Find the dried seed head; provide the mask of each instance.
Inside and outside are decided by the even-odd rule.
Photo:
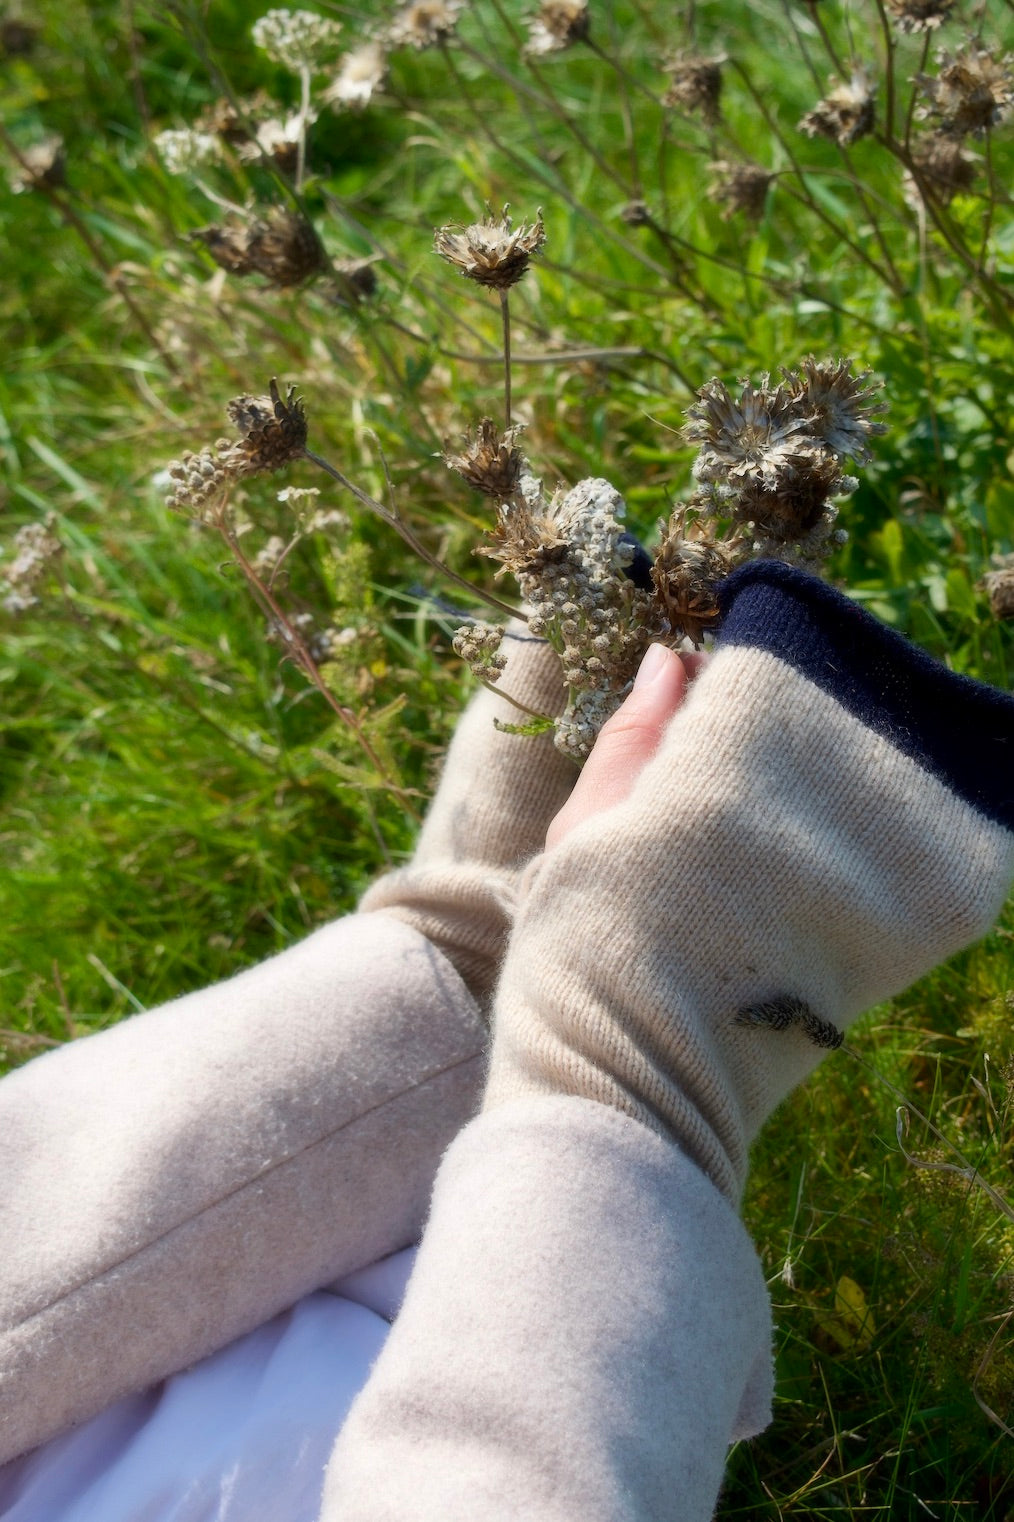
[[[11,188],[16,194],[34,190],[56,189],[66,185],[66,160],[63,140],[58,134],[52,134],[41,141],[20,151],[20,161],[10,179]]]
[[[724,56],[709,58],[684,50],[672,56],[663,68],[670,77],[670,83],[663,97],[663,104],[689,112],[700,112],[705,122],[712,124],[718,121],[720,114],[719,104],[722,84],[721,66],[725,61]]]
[[[504,629],[482,621],[476,621],[458,628],[452,639],[452,647],[457,655],[468,664],[472,674],[481,680],[492,683],[498,681],[507,663],[507,658],[500,650]]]
[[[732,505],[735,521],[750,524],[756,537],[780,546],[806,538],[823,518],[830,498],[855,487],[855,479],[843,476],[839,462],[831,452],[812,445],[801,445],[797,450],[780,461],[778,470],[770,483],[755,481],[747,482],[736,496]]]
[[[1014,78],[1011,71],[1012,60],[1010,54],[998,59],[973,40],[952,55],[942,52],[937,56],[940,70],[938,77],[916,75],[916,82],[928,98],[929,104],[920,108],[919,116],[935,118],[941,132],[957,137],[967,134],[979,135],[1000,124],[1010,115],[1014,98]]]
[[[643,199],[636,199],[625,204],[621,210],[620,215],[623,222],[631,226],[641,226],[650,225],[653,219],[648,205]]]
[[[188,128],[184,129],[168,129],[157,133],[153,139],[153,145],[168,173],[175,175],[187,174],[209,162],[214,162],[221,157],[220,143],[217,137],[208,132]]]
[[[378,42],[368,42],[345,55],[338,74],[320,97],[322,103],[335,109],[347,108],[360,109],[367,105],[384,84],[388,70],[386,53]]]
[[[56,521],[55,514],[49,514],[44,521],[25,524],[16,533],[13,540],[14,558],[8,564],[0,564],[0,589],[4,589],[0,605],[8,614],[21,614],[40,602],[38,592],[48,570],[60,555],[63,547],[54,532]]]
[[[540,208],[534,225],[524,224],[513,230],[508,206],[498,218],[488,209],[485,217],[477,223],[464,227],[450,225],[440,228],[435,235],[435,252],[461,271],[462,275],[486,287],[503,291],[515,285],[527,271],[531,257],[541,250],[545,242],[545,231]]]
[[[955,0],[886,0],[888,9],[894,17],[901,31],[907,33],[923,32],[937,28],[942,25],[954,8]]]
[[[772,481],[781,460],[789,455],[797,446],[808,425],[793,407],[783,386],[771,391],[766,375],[757,389],[744,379],[739,397],[735,400],[723,382],[712,378],[698,392],[698,401],[688,409],[684,438],[703,445],[693,468],[699,481],[725,483],[737,489],[752,479],[763,485]]]
[[[717,624],[719,616],[718,587],[733,567],[732,547],[713,539],[690,514],[696,503],[690,503],[676,510],[663,528],[651,573],[657,601],[673,635],[687,637],[699,648],[706,632]]]
[[[543,0],[538,12],[529,22],[529,37],[523,52],[532,56],[541,56],[562,50],[588,38],[590,25],[588,13],[588,0]]]
[[[284,399],[280,395],[276,380],[271,379],[269,396],[254,397],[247,394],[234,399],[227,406],[228,416],[242,437],[236,447],[247,459],[250,474],[274,470],[304,454],[308,430],[305,408],[294,387],[290,386]]]
[[[988,596],[992,615],[999,620],[1014,620],[1014,556],[1000,557],[999,568],[986,574],[982,579],[982,584]]]
[[[464,0],[417,0],[417,3],[406,4],[395,14],[388,28],[387,40],[391,47],[409,46],[419,51],[442,44],[453,34],[464,6]]]
[[[38,39],[40,30],[37,25],[14,17],[4,17],[0,22],[0,55],[9,58],[30,56],[34,50]]]
[[[498,506],[496,526],[488,533],[488,543],[479,547],[477,553],[500,561],[503,570],[517,577],[527,574],[538,575],[547,567],[560,565],[569,552],[567,540],[555,518],[551,505],[533,504],[518,492],[512,500],[505,500]]]
[[[883,383],[871,379],[873,372],[868,369],[854,375],[850,359],[818,361],[809,355],[796,371],[782,371],[792,408],[806,419],[808,435],[822,443],[839,459],[849,459],[865,464],[871,457],[869,438],[886,432],[886,425],[875,419],[887,410],[887,404],[878,397]]]
[[[207,446],[197,453],[186,451],[180,460],[171,461],[167,469],[173,485],[165,499],[167,507],[203,523],[210,521],[224,502],[230,487],[242,476],[242,460],[231,456],[232,446],[228,440],[220,440],[215,446]]]
[[[518,490],[526,464],[523,452],[515,446],[515,440],[522,429],[517,425],[501,435],[491,419],[483,417],[473,438],[465,434],[465,449],[459,454],[445,453],[443,457],[445,464],[460,475],[472,488],[498,501],[509,498]]]
[[[819,135],[832,139],[842,147],[846,147],[873,131],[875,116],[875,94],[870,74],[861,66],[857,66],[846,84],[833,81],[834,87],[799,123],[799,130],[812,137]]]
[[[251,34],[255,45],[267,53],[274,62],[296,74],[306,70],[315,73],[323,71],[339,44],[340,23],[305,10],[283,9],[272,9],[254,23]]]
[[[708,192],[711,198],[723,205],[722,220],[728,220],[734,213],[743,212],[751,221],[758,221],[764,215],[768,190],[775,176],[755,164],[730,162],[721,160],[711,163],[711,168],[714,178]]]
[[[226,226],[212,225],[191,234],[192,239],[203,244],[217,264],[236,275],[262,273],[275,287],[284,288],[299,284],[328,268],[327,256],[312,224],[297,212],[284,208],[271,208],[263,218],[258,217],[247,223],[236,223]]]
[[[378,287],[375,265],[380,255],[363,258],[348,258],[335,260],[332,265],[335,281],[332,298],[337,304],[356,305],[374,295]]]
[[[930,133],[916,140],[911,150],[914,175],[905,174],[906,198],[917,206],[923,195],[938,201],[944,206],[948,205],[955,195],[971,191],[979,169],[979,161],[965,150],[957,139],[946,133]]]

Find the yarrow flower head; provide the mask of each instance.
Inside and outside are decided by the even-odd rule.
[[[378,42],[369,42],[345,55],[337,75],[320,96],[322,103],[335,109],[346,108],[361,109],[369,103],[385,82],[388,69],[386,53]]]
[[[832,139],[842,147],[847,147],[873,130],[875,117],[875,94],[870,74],[861,65],[854,69],[848,82],[842,84],[832,81],[834,88],[809,112],[799,121],[799,129],[811,137],[819,135]]]
[[[725,61],[724,56],[710,58],[684,50],[672,56],[664,66],[664,71],[670,75],[670,83],[663,97],[663,104],[689,112],[699,112],[708,124],[717,123],[720,113],[719,105],[722,83],[722,66]]]
[[[445,464],[460,475],[474,489],[493,499],[500,501],[510,498],[520,487],[521,479],[527,468],[524,454],[514,443],[521,430],[520,424],[501,434],[491,418],[482,418],[473,438],[466,434],[464,450],[456,454],[448,452],[443,455]]]
[[[221,159],[221,150],[218,138],[207,132],[186,128],[164,130],[154,136],[153,145],[168,173],[175,175],[187,174],[209,162]]]
[[[468,665],[474,676],[489,683],[497,683],[507,663],[507,657],[500,651],[504,629],[483,621],[477,620],[458,628],[452,639],[452,647],[457,655]]]
[[[4,611],[16,615],[27,611],[40,602],[38,592],[49,569],[62,552],[62,545],[53,531],[56,523],[55,515],[51,514],[44,521],[25,524],[15,534],[13,543],[15,554],[10,562],[0,565],[0,588],[3,592],[0,604]]]
[[[322,72],[339,44],[341,24],[309,10],[271,9],[252,26],[252,37],[255,45],[264,51],[274,62],[296,74],[306,70],[312,73]]]
[[[588,0],[543,0],[536,15],[529,21],[529,33],[524,52],[531,56],[542,56],[566,49],[578,42],[586,40],[590,34],[590,25],[588,13]]]
[[[936,78],[918,74],[916,81],[930,102],[919,109],[919,116],[936,118],[940,132],[957,137],[969,134],[980,136],[991,128],[999,125],[1010,115],[1014,98],[1014,79],[1010,55],[997,59],[986,49],[971,41],[952,55],[942,52],[938,55],[940,72]]]
[[[404,6],[394,16],[388,28],[387,39],[392,47],[409,46],[418,51],[443,44],[453,34],[464,7],[464,0],[417,0]]]
[[[435,252],[461,271],[462,275],[486,287],[503,291],[515,285],[527,272],[532,256],[540,252],[545,242],[545,230],[540,209],[535,224],[513,227],[507,204],[498,218],[488,209],[485,217],[477,223],[464,227],[450,225],[440,228],[435,235]]]

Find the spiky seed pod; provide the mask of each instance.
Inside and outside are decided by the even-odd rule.
[[[914,174],[906,176],[906,198],[918,203],[924,195],[948,206],[955,195],[971,191],[979,170],[979,161],[965,150],[957,139],[947,134],[938,132],[924,135],[913,144],[911,152]]]
[[[719,120],[724,56],[710,58],[684,50],[671,57],[663,67],[670,78],[670,83],[663,97],[663,105],[689,112],[699,112],[706,123],[713,124]]]
[[[588,14],[588,0],[543,0],[536,15],[529,21],[529,36],[523,52],[531,56],[541,56],[562,50],[587,39],[590,34],[590,22]]]
[[[952,55],[942,52],[938,55],[940,70],[938,77],[916,75],[916,83],[928,98],[929,104],[920,108],[919,116],[936,118],[941,132],[957,137],[969,134],[979,136],[1001,123],[1010,115],[1014,98],[1014,78],[1011,74],[1011,55],[998,59],[973,40]]]
[[[902,32],[909,33],[923,32],[937,28],[945,22],[953,9],[956,0],[886,0],[887,6]]]
[[[705,633],[716,625],[719,617],[718,587],[734,566],[731,549],[690,523],[688,510],[694,504],[687,504],[673,513],[662,532],[651,573],[657,603],[674,636],[687,636],[698,648],[702,643]]]
[[[328,266],[327,256],[312,224],[296,211],[276,207],[249,222],[224,226],[212,225],[191,234],[191,238],[204,246],[217,264],[236,275],[262,274],[277,288],[287,288],[301,283],[326,270]]]
[[[833,81],[834,89],[798,122],[799,130],[812,137],[819,135],[833,140],[841,147],[846,147],[873,131],[875,119],[875,94],[870,74],[860,65],[853,72],[848,82],[843,84]]]
[[[464,7],[464,0],[419,0],[403,6],[394,16],[387,30],[387,41],[391,47],[409,46],[418,51],[443,44],[454,32]]]
[[[851,358],[819,361],[808,355],[797,371],[782,370],[791,408],[806,419],[808,435],[819,440],[840,459],[850,459],[864,464],[872,458],[869,443],[870,437],[886,433],[886,426],[877,417],[887,411],[887,404],[879,397],[883,383],[872,378],[873,372],[868,369],[854,375]]]
[[[791,399],[783,386],[771,391],[766,374],[757,388],[744,379],[739,397],[734,399],[723,382],[713,377],[698,392],[698,400],[687,409],[683,438],[702,446],[693,470],[699,481],[725,483],[736,489],[752,479],[764,483],[772,482],[780,460],[794,450],[806,429],[806,420],[791,406]]]
[[[521,431],[521,426],[516,426],[501,434],[492,420],[487,417],[481,420],[473,438],[465,434],[465,449],[457,454],[445,453],[443,458],[446,465],[460,475],[472,488],[497,501],[508,499],[519,489],[522,475],[527,468],[523,452],[515,446],[515,441]]]
[[[59,135],[53,134],[21,151],[20,162],[10,181],[12,189],[17,193],[34,190],[57,189],[66,184],[66,160],[63,140]]]
[[[435,232],[435,251],[468,278],[486,287],[503,291],[515,285],[528,270],[532,256],[538,254],[545,242],[545,230],[540,208],[535,224],[512,228],[509,205],[505,205],[500,216],[494,216],[488,208],[485,217],[478,222],[467,226],[446,225]]]
[[[770,484],[757,481],[747,482],[737,493],[731,506],[736,522],[751,524],[757,537],[781,546],[806,538],[824,516],[830,497],[843,494],[846,488],[854,485],[853,479],[844,476],[838,461],[830,451],[810,444],[804,444],[780,461],[778,469]]]
[[[275,470],[304,454],[308,431],[307,419],[304,405],[292,385],[288,388],[285,398],[281,397],[275,378],[270,381],[269,395],[257,397],[246,395],[233,399],[227,406],[228,416],[241,434],[240,442],[235,446],[246,458],[251,473]]]
[[[734,213],[741,212],[752,221],[759,221],[765,212],[768,190],[775,176],[754,164],[717,160],[710,165],[714,178],[707,194],[722,206],[721,219],[728,220]]]

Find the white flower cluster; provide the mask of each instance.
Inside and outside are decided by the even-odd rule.
[[[342,24],[309,11],[280,8],[271,10],[255,22],[252,31],[253,42],[275,62],[294,73],[323,71],[337,46]]]
[[[183,129],[169,129],[159,132],[153,139],[154,146],[168,173],[175,175],[187,174],[206,163],[217,161],[222,156],[219,140],[211,134],[187,128]]]

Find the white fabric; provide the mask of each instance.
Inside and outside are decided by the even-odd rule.
[[[138,1395],[121,1400],[92,1419],[0,1469],[0,1517],[3,1522],[318,1522],[325,1465],[352,1400],[365,1382],[399,1306],[415,1255],[411,1248],[338,1282],[333,1293],[319,1292],[191,1368]]]

